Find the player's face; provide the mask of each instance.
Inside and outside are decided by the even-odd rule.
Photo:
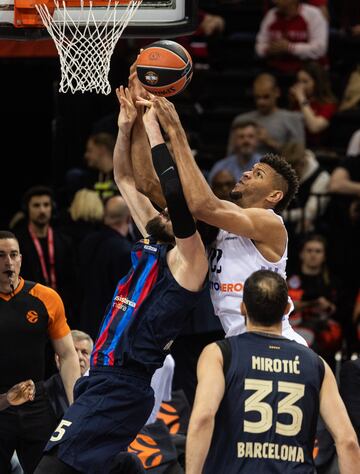
[[[12,284],[18,277],[20,273],[21,263],[21,256],[18,243],[15,239],[0,239],[0,290],[6,292],[10,289],[9,285],[10,281]]]
[[[268,195],[269,195],[275,191],[274,186],[275,171],[268,165],[263,163],[259,163],[254,166],[252,170],[244,173],[239,181],[232,190],[230,196],[234,200],[242,207],[251,207],[255,205],[262,207],[262,204]]]
[[[166,209],[160,213],[148,222],[146,226],[146,230],[148,234],[160,242],[167,243],[174,243],[175,239],[174,237],[172,225],[169,214]]]
[[[277,88],[270,84],[263,84],[259,83],[254,85],[254,95],[256,106],[259,112],[264,115],[269,113],[273,111],[277,104],[278,92]]]
[[[300,258],[303,264],[310,268],[314,269],[312,270],[319,269],[320,270],[322,266],[325,261],[325,250],[324,246],[322,242],[314,241],[308,241],[305,245],[302,251],[301,250]]]
[[[255,151],[258,145],[257,132],[256,128],[253,126],[247,126],[249,127],[239,128],[234,131],[233,137],[233,141],[234,153],[248,156],[252,155]]]
[[[33,196],[30,200],[28,205],[29,221],[40,227],[49,224],[51,219],[52,211],[52,205],[50,196],[43,195],[41,196]]]
[[[90,366],[90,358],[92,349],[90,341],[89,341],[85,339],[81,340],[74,340],[74,344],[79,360],[81,375],[83,376]]]
[[[297,82],[302,85],[304,91],[306,96],[310,97],[313,95],[315,87],[315,82],[313,79],[307,72],[300,70],[297,75]]]

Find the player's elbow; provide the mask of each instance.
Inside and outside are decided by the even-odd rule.
[[[343,453],[346,457],[351,456],[355,454],[360,457],[360,450],[358,440],[356,435],[355,432],[351,432],[353,433],[348,433],[340,439],[335,439],[336,447],[338,451],[339,455]]]
[[[214,420],[215,414],[210,411],[212,410],[202,410],[201,412],[195,413],[192,415],[191,420],[191,427],[193,432],[198,432],[202,431],[211,427],[214,422]]]

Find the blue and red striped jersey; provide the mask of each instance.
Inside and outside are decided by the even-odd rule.
[[[131,330],[135,322],[138,323],[139,311],[144,300],[148,297],[157,281],[161,275],[164,261],[166,262],[167,245],[163,244],[157,244],[148,239],[144,239],[136,243],[133,248],[131,256],[132,260],[132,267],[127,275],[119,281],[112,300],[111,304],[104,317],[98,337],[91,358],[91,365],[93,368],[101,366],[106,366],[123,365],[124,360],[122,360],[127,345],[126,338],[131,334]]]

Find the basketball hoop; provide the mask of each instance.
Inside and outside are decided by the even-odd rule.
[[[124,30],[140,5],[142,0],[122,0],[115,2],[107,0],[105,2],[101,21],[95,18],[92,0],[80,0],[80,15],[74,18],[67,8],[65,0],[60,3],[54,0],[54,9],[49,10],[46,4],[36,4],[35,6],[44,24],[55,43],[60,58],[61,72],[60,92],[65,93],[69,91],[73,93],[91,91],[107,95],[112,91],[108,79],[111,57],[116,44]],[[120,12],[120,6],[127,6]],[[95,3],[99,6],[99,0]]]

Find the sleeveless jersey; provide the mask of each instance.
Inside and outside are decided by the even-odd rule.
[[[260,474],[292,472],[302,474],[315,474],[312,454],[319,410],[319,395],[325,371],[323,362],[313,351],[285,338],[251,332],[226,339],[218,343],[223,352],[225,362],[229,358],[225,379],[225,394],[217,412],[213,437],[205,465],[204,474],[234,474]]]
[[[279,261],[274,263],[267,260],[263,257],[251,239],[220,230],[215,243],[215,247],[211,248],[209,252],[209,265],[210,291],[215,313],[220,319],[224,330],[227,336],[237,335],[245,331],[245,318],[241,313],[240,307],[243,297],[243,288],[245,280],[254,272],[258,270],[265,269],[279,273],[286,280],[287,242],[286,248],[283,255]],[[277,217],[283,222],[282,218],[278,215]],[[269,212],[275,212],[270,209]]]
[[[103,320],[100,331],[91,356],[91,369],[97,369],[107,367],[124,367],[143,370],[150,374],[163,365],[164,360],[176,336],[181,332],[190,311],[196,304],[204,290],[194,292],[187,290],[179,285],[172,275],[167,265],[166,257],[169,245],[159,244],[148,239],[144,239],[135,244],[132,251],[132,267],[129,272],[118,284],[110,306]]]

